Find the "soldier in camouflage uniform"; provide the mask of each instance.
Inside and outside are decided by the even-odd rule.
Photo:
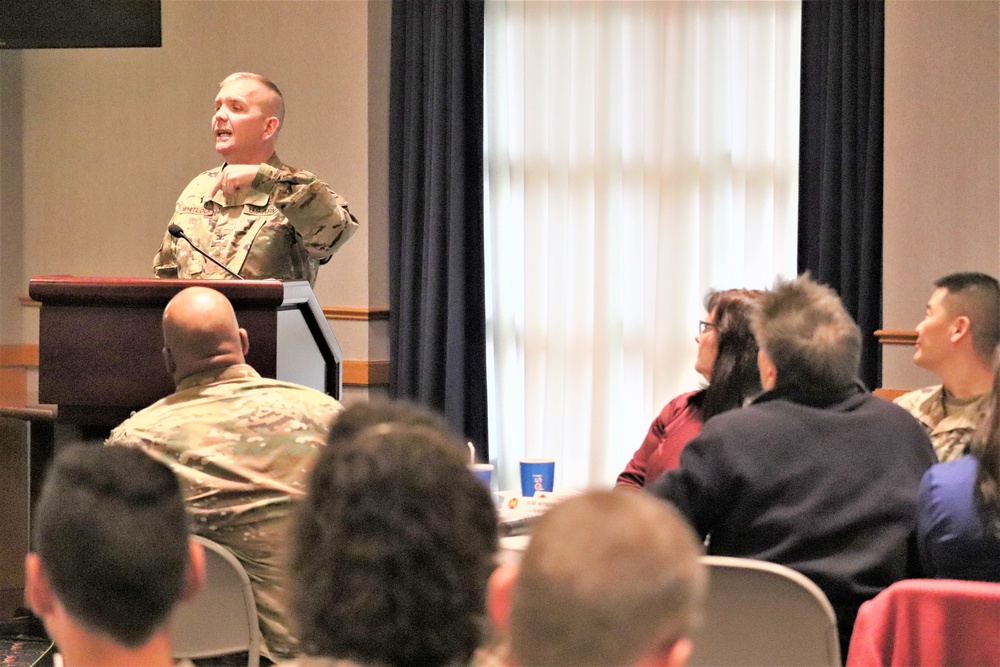
[[[235,73],[222,81],[212,122],[217,151],[227,160],[223,166],[199,174],[179,197],[171,223],[178,225],[192,242],[239,275],[254,279],[307,280],[314,285],[318,268],[352,236],[358,225],[345,200],[310,173],[281,163],[273,149],[284,118],[284,103],[278,88],[264,77],[249,73]],[[202,278],[230,278],[230,274],[204,258],[183,239],[174,238],[168,231],[153,261],[156,277],[193,279]]]
[[[916,328],[918,336],[914,358],[916,364],[937,374],[942,380],[942,384],[912,391],[897,398],[895,402],[907,410],[924,425],[935,449],[939,461],[950,461],[962,456],[975,431],[985,418],[993,377],[991,362],[995,348],[1000,340],[1000,286],[995,278],[981,273],[968,272],[948,275],[935,282],[935,290],[928,303],[925,317]]]
[[[165,360],[177,386],[176,392],[140,411],[113,430],[106,444],[139,447],[171,467],[180,479],[188,508],[195,521],[195,532],[230,548],[247,570],[254,590],[266,654],[273,659],[287,658],[297,650],[286,623],[285,583],[287,534],[297,501],[303,496],[306,478],[326,439],[331,421],[343,409],[335,399],[313,389],[262,377],[243,360],[248,346],[246,331],[239,328],[231,305],[223,295],[208,288],[194,287],[182,291],[167,305],[163,320]]]

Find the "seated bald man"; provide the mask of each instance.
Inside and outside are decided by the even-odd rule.
[[[296,505],[304,494],[305,482],[320,449],[324,446],[331,421],[343,407],[334,399],[314,389],[263,377],[244,362],[249,343],[246,331],[239,327],[232,305],[220,292],[204,287],[190,287],[178,293],[166,306],[163,317],[164,359],[177,387],[175,392],[132,416],[113,430],[106,444],[139,447],[171,467],[180,479],[186,503],[195,521],[194,532],[227,546],[245,566],[253,585],[264,644],[261,652],[276,661],[294,655],[296,647],[285,620],[286,601],[284,583],[286,537]]]

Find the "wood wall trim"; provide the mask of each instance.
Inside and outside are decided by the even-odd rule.
[[[906,345],[910,346],[915,345],[917,338],[917,334],[915,330],[878,330],[874,333],[881,345]]]
[[[354,361],[344,360],[343,365],[343,385],[362,386],[389,385],[389,361]]]
[[[898,397],[911,391],[907,389],[897,389],[875,388],[872,393],[875,395],[890,401],[894,400]]]
[[[388,308],[351,308],[343,307],[323,306],[321,309],[326,319],[337,321],[388,321],[390,312]],[[22,294],[19,298],[20,304],[25,307],[40,307],[40,302],[33,300],[27,294]]]
[[[343,384],[355,386],[389,385],[389,361],[343,360]],[[30,344],[22,345],[0,345],[0,369],[35,369],[38,365],[38,345]],[[10,378],[3,376],[5,384]]]
[[[31,344],[18,344],[16,345],[0,345],[0,367],[8,368],[11,367],[38,367],[38,346]]]
[[[388,321],[389,317],[389,310],[385,308],[349,308],[322,306],[322,311],[328,320],[353,321]]]

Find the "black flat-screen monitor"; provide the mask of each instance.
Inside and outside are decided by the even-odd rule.
[[[0,0],[0,49],[76,48],[141,47],[158,47],[162,46],[161,25],[161,0]]]

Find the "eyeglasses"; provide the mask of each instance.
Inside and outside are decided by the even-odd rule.
[[[699,335],[704,334],[707,329],[712,328],[717,328],[717,326],[713,323],[705,321],[699,321]]]

